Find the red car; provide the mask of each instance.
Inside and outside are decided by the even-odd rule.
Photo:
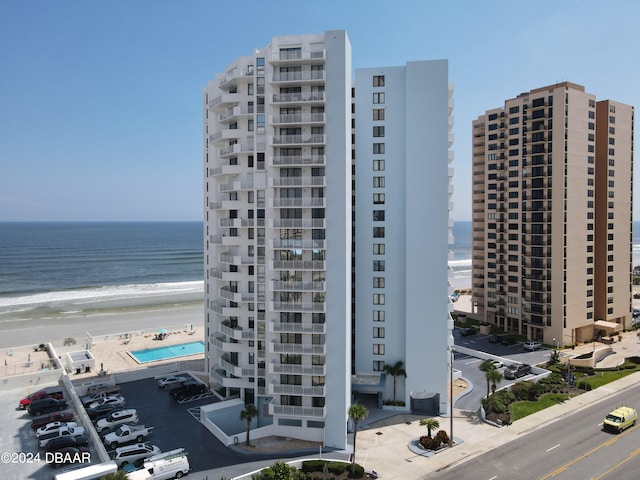
[[[52,422],[60,421],[61,422],[67,422],[71,421],[74,417],[74,413],[67,411],[60,412],[54,412],[35,418],[32,422],[31,429],[35,430]]]
[[[19,408],[23,409],[27,409],[31,402],[37,400],[48,398],[54,398],[59,400],[64,398],[64,394],[62,390],[45,389],[37,391],[22,399],[19,403]]]

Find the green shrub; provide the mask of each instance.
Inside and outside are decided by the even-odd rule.
[[[440,440],[441,444],[449,444],[450,439],[446,431],[442,430],[439,430],[436,435],[436,438]]]
[[[344,463],[340,462],[331,462],[327,463],[327,470],[331,473],[335,475],[339,475],[343,473],[348,466],[349,468],[349,464]]]
[[[362,478],[364,474],[364,467],[360,466],[359,464],[355,464],[355,466],[351,465],[349,465],[347,469],[349,473],[349,478]]]
[[[306,473],[307,472],[321,472],[323,469],[323,467],[327,462],[323,460],[307,460],[302,463],[301,467],[301,471]]]
[[[583,390],[588,391],[592,390],[592,387],[588,382],[584,381],[579,381],[576,385],[576,387]]]

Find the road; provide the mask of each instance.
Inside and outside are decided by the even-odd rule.
[[[602,420],[609,411],[617,406],[624,404],[640,408],[640,385],[622,392],[614,393],[606,399],[572,414],[537,428],[518,439],[454,467],[427,475],[424,479],[451,480],[467,479],[482,480],[573,480],[577,479],[616,480],[637,479],[638,457],[640,453],[640,423],[620,434],[612,434],[602,430]]]

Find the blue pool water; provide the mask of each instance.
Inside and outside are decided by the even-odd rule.
[[[196,341],[187,343],[141,350],[128,352],[138,363],[144,363],[175,358],[197,354],[204,353],[205,349],[204,341]]]

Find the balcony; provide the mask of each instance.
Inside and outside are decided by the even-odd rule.
[[[276,301],[272,302],[269,302],[270,310],[278,312],[313,312],[324,313],[326,310],[326,306],[325,302],[285,302]]]
[[[326,355],[326,345],[322,344],[322,345],[282,343],[276,342],[269,342],[269,353],[284,354],[316,355]]]
[[[285,395],[308,396],[322,397],[326,396],[326,386],[313,386],[291,385],[285,385],[273,382],[269,384],[269,395]]]
[[[326,225],[325,219],[317,218],[303,218],[299,219],[269,219],[269,228],[285,228],[308,229],[322,229],[326,228],[325,223]]]
[[[297,177],[271,177],[269,182],[271,187],[321,187],[326,186],[326,176],[313,176],[309,177],[305,176],[299,176]]]
[[[248,383],[248,379],[242,378],[227,377],[224,375],[224,371],[218,369],[216,370],[212,369],[211,373],[211,377],[214,382],[218,385],[225,387],[232,388],[240,388],[245,387],[250,389],[253,384]]]
[[[224,201],[210,202],[209,208],[213,210],[236,210],[240,208],[244,203],[237,200],[222,200]]]
[[[321,134],[312,134],[308,135],[275,135],[270,137],[272,145],[324,145],[325,141],[325,135]]]
[[[226,287],[219,288],[219,296],[224,299],[238,303],[245,302],[252,302],[254,299],[254,294],[246,292],[234,292],[230,290]]]
[[[271,289],[274,291],[306,291],[321,292],[325,291],[325,282],[321,281],[312,282],[292,281],[282,281],[272,280],[271,283]]]
[[[294,198],[290,197],[288,198],[275,198],[271,199],[270,203],[271,207],[276,208],[292,208],[296,207],[301,208],[325,208],[325,197],[296,197]]]
[[[236,377],[242,377],[242,368],[234,364],[229,361],[228,357],[226,358],[226,354],[218,358],[218,365],[226,371]]]
[[[314,166],[318,165],[320,166],[325,165],[325,161],[326,157],[323,155],[301,155],[299,156],[276,156],[270,157],[270,166]]]
[[[235,255],[227,253],[221,253],[219,256],[219,262],[231,265],[253,265],[255,262],[255,257],[247,257],[239,255]]]
[[[238,350],[239,344],[235,343],[227,342],[224,337],[218,337],[212,334],[210,337],[210,343],[215,348],[222,352],[233,352]]]
[[[275,83],[303,82],[308,83],[323,83],[325,80],[325,72],[314,70],[312,71],[282,72],[277,72],[269,76],[269,83]]]
[[[326,270],[326,262],[321,260],[274,260],[270,262],[270,268],[274,270]]]
[[[229,123],[240,118],[244,116],[250,116],[254,114],[255,109],[251,106],[244,106],[236,105],[218,114],[218,121],[224,124]]]
[[[238,246],[243,238],[237,236],[217,235],[211,235],[210,238],[210,243],[214,245],[234,246]]]
[[[208,106],[210,110],[220,110],[228,107],[239,102],[242,98],[239,94],[235,93],[225,93],[209,101]]]
[[[210,303],[210,310],[216,313],[225,317],[238,316],[238,312],[239,312],[238,308],[234,307],[230,307],[216,303]]]
[[[303,103],[301,104],[312,103],[323,103],[325,99],[324,92],[320,91],[321,92],[301,92],[291,93],[273,94],[272,101],[273,103],[278,104],[289,103],[296,104]]]
[[[324,124],[325,118],[325,113],[301,113],[299,114],[283,114],[271,116],[271,123],[275,125],[282,124]]]
[[[325,407],[313,407],[291,406],[283,406],[270,403],[269,406],[269,415],[285,416],[310,418],[325,418]]]
[[[274,374],[284,374],[303,375],[326,376],[326,369],[325,365],[313,365],[291,364],[284,364],[272,362],[269,365],[269,373]]]
[[[327,249],[327,244],[326,240],[304,239],[306,240],[294,239],[270,239],[270,246],[275,249]]]
[[[217,268],[211,268],[210,271],[210,276],[219,280],[226,281],[240,281],[246,279],[246,274],[241,272],[233,272]]]
[[[303,61],[311,63],[316,63],[325,59],[325,50],[289,50],[285,51],[274,52],[270,59],[270,62],[275,63],[299,62]]]
[[[246,178],[241,180],[237,180],[226,184],[219,184],[219,192],[223,193],[227,192],[236,191],[247,190],[251,190],[254,188],[253,177],[249,177],[251,178]]]
[[[229,129],[224,129],[209,135],[208,139],[210,144],[221,141],[227,142],[230,140],[237,139],[245,135],[247,133],[241,129],[235,128]]]
[[[291,322],[284,323],[273,319],[268,325],[269,332],[274,333],[290,333],[313,334],[326,334],[326,327],[324,323],[289,323]]]

